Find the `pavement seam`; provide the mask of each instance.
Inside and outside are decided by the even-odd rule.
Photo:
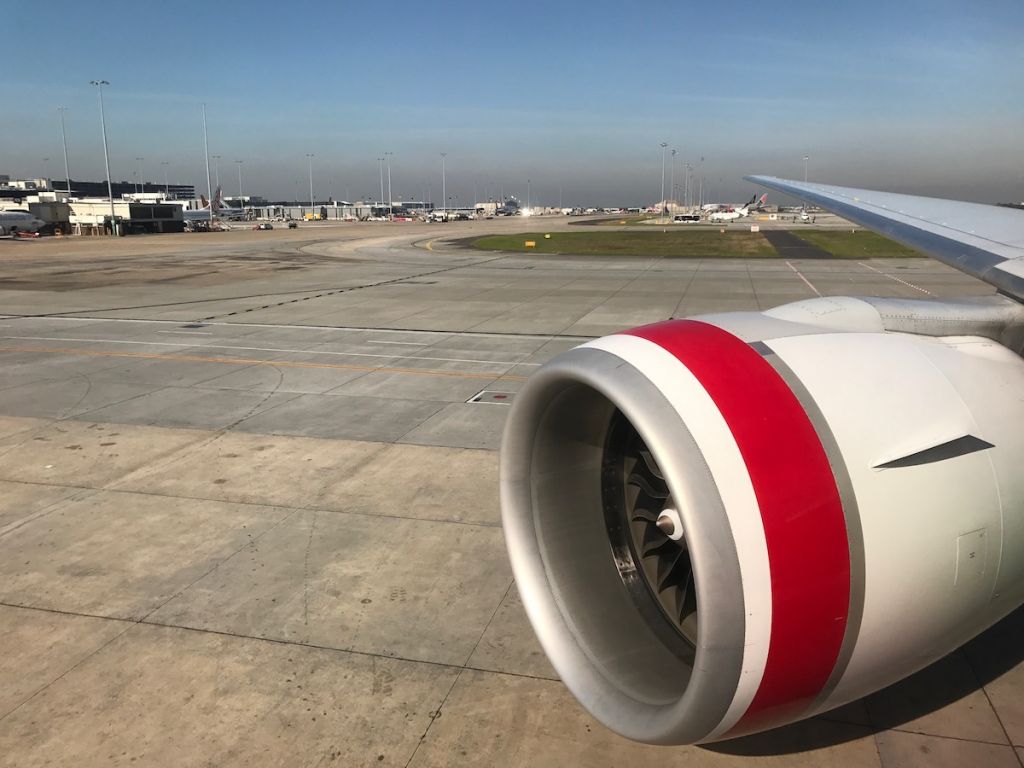
[[[284,378],[283,373],[277,368],[279,376],[277,384],[270,390],[243,415],[234,421],[212,432],[206,439],[185,445],[180,450],[174,451],[162,457],[161,469],[165,469],[186,457],[191,450],[204,448],[218,441],[234,428],[258,412],[262,414],[273,410],[298,398],[299,394],[287,393],[294,395],[282,402],[260,411],[260,407],[277,394]],[[123,481],[140,470],[136,469],[118,480]]]
[[[258,366],[287,367],[319,369],[353,370],[369,373],[377,372],[427,376],[489,380],[495,373],[484,373],[408,368],[399,368],[293,361],[211,357],[194,355],[148,353],[51,347],[0,347],[0,352],[14,351],[41,354],[59,354],[98,357],[116,357],[133,359],[239,365],[245,368]],[[527,377],[499,374],[506,379],[523,381]],[[495,365],[506,365],[507,361],[472,361]],[[352,352],[353,356],[371,357],[374,355],[361,355]],[[211,381],[218,377],[214,376],[204,381]],[[104,405],[86,412],[100,409]],[[412,357],[405,359],[426,359]],[[520,361],[512,365],[521,365]],[[144,393],[136,397],[152,393]]]
[[[443,411],[449,406],[458,403],[442,402],[435,410],[419,422],[395,439],[394,444],[403,444],[402,441],[411,434]],[[447,447],[445,446],[433,446],[436,447]],[[424,400],[423,402],[433,402]]]
[[[748,280],[751,292],[758,312],[762,311],[766,308],[762,304],[757,292],[757,289],[750,270],[750,259],[744,259],[743,261],[744,267]]]
[[[1014,744],[1007,742],[994,742],[982,739],[976,739],[911,730],[904,728],[895,727],[882,730],[878,733],[892,732],[925,737],[966,743],[987,745],[1014,749]]]
[[[598,305],[584,312],[572,322],[561,330],[563,333],[578,323],[585,317],[619,296],[620,294],[638,281],[648,276],[655,265],[663,262],[665,257],[661,256],[650,257],[650,259],[646,266],[631,278],[626,280],[619,288],[614,291]]]
[[[975,681],[990,707],[1006,738],[1006,743],[1010,745],[1019,764],[1024,768],[1024,756],[1017,750],[1013,740],[998,710],[993,703],[986,687],[972,662],[969,654],[965,651],[960,649],[965,661],[973,676]]]
[[[501,608],[516,583],[513,577],[502,596],[498,601],[496,606],[476,642],[468,654],[465,661],[462,666],[464,668],[468,667],[469,663]]]
[[[105,616],[91,616],[95,618],[122,621],[128,624],[122,631],[70,667],[53,680],[41,687],[14,708],[0,717],[1,721],[35,698],[116,640],[121,637],[134,626],[146,623],[148,618],[185,592],[201,580],[214,572],[224,564],[277,528],[300,510],[293,510],[268,528],[262,533],[252,538],[236,550],[217,562],[213,566],[138,619],[128,619]],[[51,609],[36,609],[71,615],[89,615]],[[30,608],[34,607],[1,602],[0,605],[11,607]]]
[[[444,707],[463,674],[468,668],[469,661],[475,652],[515,583],[513,578],[498,602],[480,634],[476,642],[468,654],[464,663],[459,667],[459,671],[444,698],[432,714],[423,733],[417,743],[404,768],[409,768],[419,748],[425,741],[433,724],[441,715]]]
[[[70,503],[85,500],[101,492],[101,489],[81,488],[79,491],[56,501],[32,514],[14,521],[0,529],[0,538],[5,536],[34,521],[46,516]],[[77,487],[75,486],[47,486],[43,487]]]
[[[433,724],[441,715],[443,708],[460,679],[466,667],[460,667],[455,677],[440,703],[432,713],[424,732],[416,743],[408,760],[405,764],[405,768],[409,768],[417,753],[420,747],[424,742]]]
[[[552,683],[560,683],[559,679],[529,674],[489,669],[482,667],[407,657],[350,648],[346,648],[272,637],[252,635],[204,627],[198,627],[159,621],[147,618],[136,620],[127,618],[0,601],[0,607],[23,609],[68,616],[120,622],[133,626],[138,625],[215,635],[250,641],[260,642],[389,660],[413,664],[420,664],[454,670],[462,670],[520,678]]]
[[[0,453],[0,458],[23,445],[27,442],[32,431],[36,431],[47,428],[59,422],[71,419],[69,412],[81,404],[91,391],[92,387],[92,380],[85,374],[78,373],[68,377],[64,380],[69,382],[78,378],[85,378],[87,385],[86,390],[72,406],[62,409],[61,414],[54,418],[43,419],[44,423],[34,428],[34,430],[29,430],[24,439],[8,448]]]
[[[73,488],[85,491],[125,494],[134,494],[173,499],[204,501],[216,503],[296,511],[304,510],[336,515],[350,515],[369,518],[382,518],[486,528],[502,528],[501,522],[478,522],[440,518],[418,517],[386,513],[374,513],[355,510],[341,510],[315,506],[295,507],[283,504],[180,494],[165,493],[157,491],[106,486],[98,487],[15,479],[0,477],[0,481],[47,487]],[[495,452],[482,449],[466,449],[458,449],[490,453]],[[418,446],[422,447],[435,447],[448,448],[448,446]],[[122,482],[122,478],[112,482]],[[369,458],[375,457],[376,453]]]
[[[670,316],[670,319],[674,319],[678,316],[680,308],[688,293],[704,261],[703,259],[697,261],[697,263],[695,268],[691,271],[686,285],[683,289],[677,302]]]
[[[131,629],[134,623],[130,620],[114,619],[107,617],[91,617],[122,622],[127,625],[119,632],[73,664],[54,679],[43,685],[14,707],[0,716],[1,722],[57,683],[80,666],[113,643]],[[30,606],[22,606],[0,602],[3,606],[20,608],[35,609]],[[59,611],[51,611],[57,613],[64,613],[68,615],[77,615]]]

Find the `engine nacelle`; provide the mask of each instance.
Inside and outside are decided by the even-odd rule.
[[[515,576],[535,633],[565,684],[596,718],[625,737],[656,744],[704,743],[773,728],[861,698],[939,659],[1022,604],[1024,593],[1024,361],[994,340],[973,336],[927,337],[887,331],[869,301],[821,298],[762,313],[738,313],[670,321],[588,342],[548,362],[518,393],[506,430],[501,456],[503,521]]]

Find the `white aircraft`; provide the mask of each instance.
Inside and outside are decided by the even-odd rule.
[[[12,235],[17,232],[36,232],[47,223],[28,211],[20,210],[4,210],[0,211],[0,235]]]
[[[183,210],[183,219],[187,222],[206,222],[214,220],[240,220],[245,218],[246,214],[244,210],[223,205],[221,188],[217,186],[212,202],[207,200],[204,195],[199,196],[203,207],[198,209],[188,210]]]
[[[763,205],[766,200],[767,195],[765,193],[759,200],[755,194],[745,205],[724,210],[716,210],[709,215],[708,220],[712,222],[725,222],[735,220],[749,215],[751,211],[756,209]]]
[[[598,720],[628,738],[657,745],[711,742],[778,727],[862,698],[940,659],[1024,604],[1024,215],[1014,209],[754,176],[750,181],[799,198],[913,247],[996,288],[990,296],[946,299],[816,297],[761,312],[730,312],[666,321],[592,340],[551,360],[530,377],[512,404],[500,454],[503,527],[519,592],[541,644],[565,685]]]

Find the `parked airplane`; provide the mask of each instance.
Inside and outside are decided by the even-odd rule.
[[[24,232],[36,232],[42,227],[46,225],[46,222],[38,218],[29,211],[17,209],[19,210],[4,210],[0,211],[0,235],[9,235],[19,231]]]
[[[767,194],[763,194],[760,198],[753,197],[745,206],[741,206],[737,204],[715,203],[709,203],[701,205],[701,210],[706,212],[721,211],[731,211],[737,208],[743,207],[750,207],[752,204],[754,210],[759,210],[765,203],[767,198]]]
[[[183,219],[187,222],[208,222],[214,219],[241,220],[247,217],[244,210],[223,205],[221,188],[217,186],[212,202],[207,200],[204,195],[200,195],[201,208],[183,211]]]
[[[725,210],[719,210],[712,212],[707,219],[712,222],[725,222],[734,220],[748,216],[752,209],[762,206],[767,195],[763,195],[759,203],[756,194],[745,205]]]
[[[781,726],[862,698],[937,661],[1024,603],[1024,281],[1024,215],[1006,208],[754,176],[750,181],[796,197],[898,240],[993,286],[997,294],[956,300],[818,297],[760,312],[730,312],[662,322],[590,341],[555,358],[535,372],[515,397],[500,451],[503,525],[518,589],[534,629],[560,678],[596,719],[628,738],[655,744],[707,743]]]

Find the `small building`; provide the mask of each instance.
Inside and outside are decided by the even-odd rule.
[[[115,200],[113,204],[114,215],[121,224],[121,234],[163,233],[184,231],[184,223],[181,206],[170,203],[138,203],[127,201]],[[100,233],[110,228],[111,205],[108,199],[70,200],[70,224],[76,234]]]

